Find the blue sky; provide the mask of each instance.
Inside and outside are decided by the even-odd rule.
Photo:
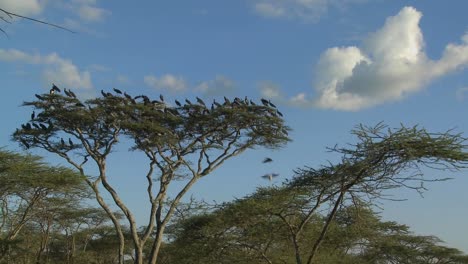
[[[34,93],[47,92],[52,82],[62,87],[70,88],[83,97],[94,97],[101,89],[108,90],[117,87],[135,95],[143,93],[155,97],[162,93],[167,99],[200,97],[210,100],[222,95],[270,99],[280,107],[292,132],[293,142],[283,149],[271,152],[263,149],[251,150],[231,160],[212,175],[200,181],[192,191],[194,197],[220,201],[241,197],[268,183],[258,176],[275,171],[281,174],[275,185],[292,175],[292,170],[306,165],[317,166],[335,158],[324,147],[353,142],[349,132],[356,124],[374,125],[381,121],[395,128],[401,123],[409,126],[418,125],[437,132],[453,128],[458,132],[468,133],[468,78],[466,67],[468,63],[468,2],[462,0],[440,1],[302,0],[179,1],[138,1],[138,5],[125,1],[69,0],[0,0],[0,8],[60,24],[78,33],[74,34],[26,21],[13,20],[11,24],[0,22],[7,35],[0,35],[0,77],[2,81],[0,145],[12,150],[19,149],[17,144],[10,141],[11,132],[29,117],[30,109],[20,107],[21,101],[33,99]],[[394,196],[410,199],[401,203],[384,203],[383,218],[409,224],[418,234],[435,234],[451,245],[468,252],[467,209],[468,191],[467,171],[456,174],[453,181],[429,185],[430,190],[423,199],[411,192],[397,191]],[[111,160],[114,183],[140,218],[144,219],[142,180],[132,172],[142,173],[141,162],[134,154],[128,155],[123,147],[116,152]],[[46,156],[51,163],[65,163],[42,152],[34,152]],[[273,157],[274,162],[268,165],[260,163],[265,156]]]

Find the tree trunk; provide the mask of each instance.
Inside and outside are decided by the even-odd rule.
[[[151,251],[149,260],[149,264],[157,264],[157,260],[159,253],[162,241],[164,230],[165,228],[159,223],[158,222],[157,232]]]
[[[329,226],[334,218],[341,203],[344,197],[344,195],[346,191],[342,191],[334,205],[334,206],[325,224],[319,237],[316,241],[314,245],[310,255],[308,259],[307,264],[312,264],[317,251],[323,240],[328,230]]]

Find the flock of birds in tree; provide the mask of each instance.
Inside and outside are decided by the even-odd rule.
[[[261,176],[261,177],[270,181],[270,183],[273,179],[274,178],[279,176],[279,174],[277,173],[270,173],[266,174]],[[267,157],[263,160],[262,164],[263,163],[269,163],[273,161],[271,158]]]
[[[183,105],[179,100],[175,99],[175,105],[179,108],[188,108],[195,111],[188,111],[188,115],[191,116],[195,114],[206,114],[218,107],[226,107],[235,108],[241,106],[256,106],[257,104],[246,97],[243,99],[236,97],[232,101],[225,97],[223,103],[217,102],[214,98],[210,108],[208,108],[206,103],[200,98],[196,96],[196,103],[192,103],[189,99],[185,99],[186,105]],[[125,103],[137,104],[139,102],[149,105],[158,106],[157,109],[162,112],[176,116],[180,114],[176,108],[172,107],[166,107],[163,95],[158,96],[160,100],[150,100],[146,95],[139,95],[134,97],[116,88],[113,88],[114,94],[101,90],[101,95],[105,98],[125,98]],[[37,117],[34,110],[31,115],[31,122],[22,125],[22,129],[26,131],[33,129],[41,129],[46,132],[52,131],[53,125],[48,121],[47,126],[43,123],[38,123],[34,122]],[[269,113],[273,116],[278,116],[283,117],[283,115],[270,100],[267,100],[261,97],[261,104],[269,109]],[[76,100],[75,106],[80,107],[85,107],[85,105],[78,100],[75,93],[65,88],[63,90],[64,94],[68,97]],[[70,138],[67,143],[62,137],[60,143],[60,147],[72,149],[76,146]],[[62,90],[54,84],[49,91],[49,95],[60,94]],[[271,180],[271,179],[278,176],[278,174],[272,173],[261,176]],[[42,95],[35,94],[36,98],[42,101],[46,101],[49,99]],[[30,148],[30,144],[23,139],[20,139],[21,143],[28,149]],[[268,158],[263,162],[266,163],[271,162],[272,160]],[[287,135],[287,130],[282,128],[282,132]],[[138,121],[137,117],[130,116],[133,120]]]

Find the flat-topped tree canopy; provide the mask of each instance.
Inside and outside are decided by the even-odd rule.
[[[189,153],[201,148],[208,149],[215,148],[222,149],[225,144],[232,143],[235,147],[251,148],[258,146],[274,148],[279,147],[289,141],[288,134],[289,129],[274,107],[254,104],[251,100],[235,98],[232,102],[228,100],[221,104],[215,101],[208,107],[200,102],[194,103],[190,102],[180,106],[172,106],[163,101],[150,99],[143,95],[132,97],[124,92],[124,95],[102,92],[102,97],[84,101],[70,95],[70,90],[64,95],[56,92],[48,94],[36,95],[38,100],[26,102],[22,105],[34,107],[35,116],[14,133],[14,138],[22,142],[25,147],[37,147],[48,148],[67,152],[72,150],[76,151],[84,148],[95,154],[107,154],[106,146],[115,143],[116,136],[124,135],[134,140],[133,149],[157,148],[161,150],[171,149],[177,146],[182,153]],[[62,132],[76,137],[77,141],[62,139]],[[74,144],[85,139],[85,144]]]

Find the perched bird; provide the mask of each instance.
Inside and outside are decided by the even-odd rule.
[[[276,104],[275,106],[269,99],[268,103],[271,107],[276,108]]]
[[[47,128],[44,124],[40,124],[38,125],[42,128],[40,129],[47,130]]]
[[[38,98],[40,100],[44,100],[44,97],[41,96],[37,94],[35,94],[36,98]]]
[[[268,163],[273,161],[271,158],[267,157],[263,160],[263,163]]]
[[[268,173],[270,174],[266,174],[260,177],[263,177],[261,178],[268,179],[270,181],[274,180],[272,179],[278,176],[280,175],[276,173]]]
[[[160,94],[160,99],[163,103],[164,102],[164,98],[162,94]]]
[[[191,101],[187,99],[185,99],[185,101],[188,105],[192,105]]]
[[[196,98],[197,102],[200,104],[204,106],[206,106],[204,102],[201,98],[197,97]]]
[[[124,95],[127,99],[132,100],[134,99],[128,94],[124,92]]]
[[[20,138],[21,143],[27,148],[25,149],[29,149],[30,147],[30,146],[25,140],[21,139]]]
[[[283,114],[279,111],[277,109],[277,114],[282,117],[283,117]]]
[[[61,146],[64,147],[65,146],[65,142],[63,138],[61,138],[60,143],[61,141]]]
[[[181,105],[181,103],[177,100],[175,100],[175,104],[180,107]]]
[[[61,91],[54,83],[53,85],[49,92],[50,94],[54,94],[56,92],[60,93]]]
[[[73,149],[74,145],[71,139],[69,138],[68,140],[69,144]]]
[[[101,89],[101,94],[103,97],[107,97],[107,94],[102,90]]]
[[[75,98],[76,98],[76,94],[70,90],[69,91],[70,97]]]
[[[35,111],[33,111],[31,115],[31,119],[32,121],[35,117]]]
[[[261,97],[261,101],[264,106],[269,106],[269,103],[266,99],[262,98]]]
[[[114,92],[116,92],[118,94],[122,94],[122,91],[118,89],[114,88],[113,87]]]

